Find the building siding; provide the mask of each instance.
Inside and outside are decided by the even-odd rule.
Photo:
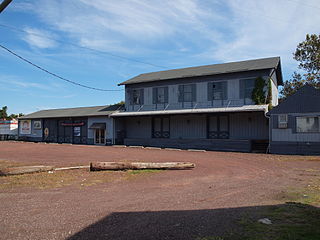
[[[175,139],[204,139],[207,137],[206,128],[206,117],[205,115],[199,116],[200,115],[196,116],[188,115],[190,116],[172,116],[170,119],[170,138]]]

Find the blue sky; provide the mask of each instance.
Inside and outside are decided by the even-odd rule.
[[[297,44],[304,40],[306,33],[320,33],[320,7],[317,0],[302,1],[298,0],[272,0],[268,1],[246,0],[227,0],[223,1],[207,0],[134,0],[130,1],[106,0],[87,1],[83,0],[51,0],[29,1],[15,0],[0,15],[0,24],[12,26],[24,31],[14,31],[0,25],[0,43],[22,56],[51,71],[71,80],[94,87],[108,89],[123,89],[116,84],[142,73],[184,67],[275,56],[281,56],[284,79],[288,79],[298,65],[292,58],[292,54]],[[8,105],[9,113],[28,113],[43,109],[101,105],[116,103],[124,99],[124,91],[100,92],[78,87],[62,81],[42,72],[0,49],[0,106]],[[75,46],[69,43],[106,52],[164,67],[158,67],[126,60]]]

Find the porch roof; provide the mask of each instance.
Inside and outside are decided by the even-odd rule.
[[[213,108],[191,109],[169,110],[159,110],[151,111],[121,112],[113,113],[109,116],[112,117],[117,117],[138,116],[142,116],[161,115],[166,115],[187,114],[192,114],[213,113],[221,113],[226,112],[230,113],[237,112],[256,112],[261,111],[265,113],[269,112],[268,111],[268,105],[244,105],[246,106],[236,107],[227,107]]]

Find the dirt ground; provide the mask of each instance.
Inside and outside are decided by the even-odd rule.
[[[283,204],[287,199],[287,190],[308,187],[314,179],[320,177],[320,157],[270,155],[246,153],[190,151],[148,149],[125,147],[86,146],[13,142],[0,142],[0,161],[13,165],[31,165],[36,164],[58,166],[88,165],[92,161],[142,161],[165,162],[169,161],[192,162],[197,166],[192,170],[180,170],[147,172],[140,174],[120,172],[100,172],[93,175],[85,170],[73,170],[66,173],[42,173],[41,179],[53,176],[70,181],[70,184],[64,184],[36,187],[30,174],[30,184],[19,186],[12,185],[13,178],[0,177],[0,216],[0,239],[171,239],[198,239],[203,236],[221,235],[227,231],[239,231],[234,221],[246,214],[254,215],[258,210],[270,205]],[[95,184],[83,184],[84,179],[91,179]],[[78,181],[71,181],[66,175],[75,176]]]

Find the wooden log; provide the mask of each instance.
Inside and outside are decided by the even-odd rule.
[[[29,173],[33,173],[40,172],[51,171],[55,169],[51,166],[23,166],[21,167],[15,167],[0,169],[0,176],[13,175],[24,174]]]
[[[187,169],[194,168],[195,164],[194,163],[182,162],[173,162],[157,163],[137,162],[92,162],[94,163],[90,163],[90,171],[105,170],[117,170],[138,169],[173,169],[177,170],[182,169]]]

